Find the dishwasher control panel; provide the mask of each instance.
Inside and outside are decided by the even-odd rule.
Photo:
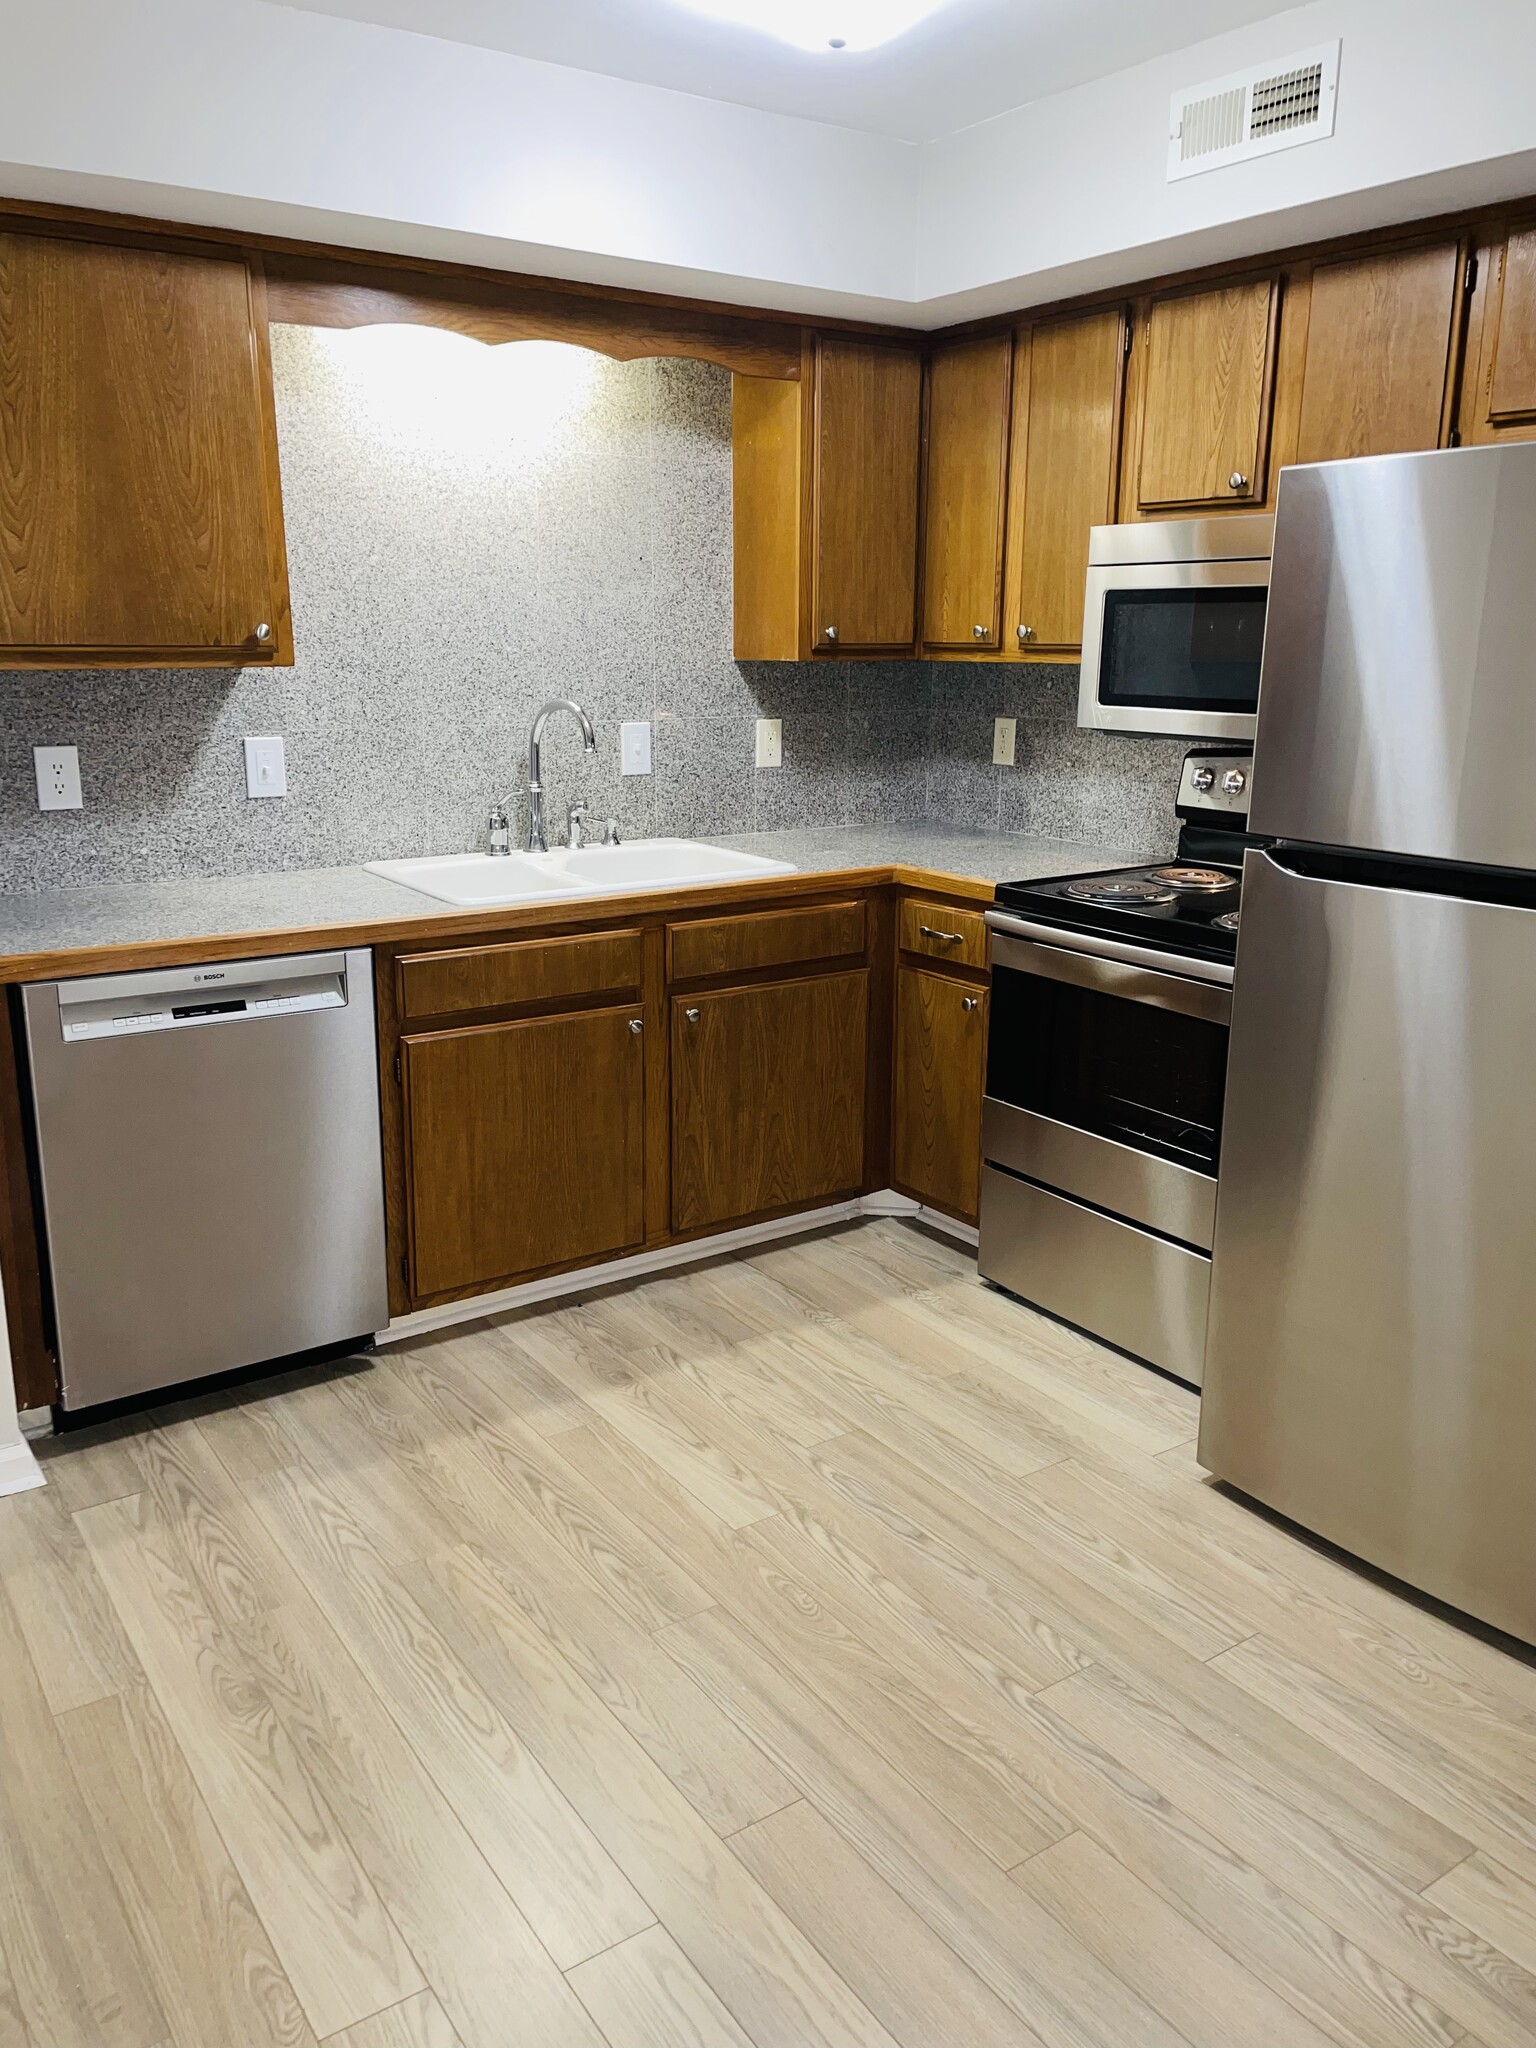
[[[345,1008],[348,1000],[345,954],[325,954],[254,961],[248,964],[91,978],[58,985],[60,1032],[66,1042],[79,1042],[305,1012]]]

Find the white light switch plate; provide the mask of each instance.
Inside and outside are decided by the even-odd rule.
[[[994,740],[992,756],[992,765],[1014,766],[1016,757],[1016,719],[1011,717],[997,717],[994,722]]]
[[[38,747],[33,748],[39,810],[43,811],[83,809],[78,750],[72,746]]]
[[[244,741],[247,793],[250,799],[260,799],[286,797],[287,791],[284,739],[279,736],[267,737],[247,737]]]
[[[755,763],[758,768],[776,768],[782,766],[782,721],[778,719],[757,719],[756,724],[756,740]]]
[[[623,775],[649,775],[652,771],[651,725],[649,721],[630,721],[621,723],[621,771]]]

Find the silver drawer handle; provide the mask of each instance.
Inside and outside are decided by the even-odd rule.
[[[690,1023],[696,1023],[699,1019],[701,1014],[699,1009],[695,1007],[685,1008],[684,1015],[686,1020]]]
[[[920,936],[946,943],[961,943],[963,939],[963,934],[955,932],[947,932],[925,925],[919,925],[919,932]]]

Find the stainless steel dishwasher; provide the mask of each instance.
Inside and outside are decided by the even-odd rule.
[[[23,999],[64,1410],[80,1409],[372,1335],[388,1318],[372,953],[359,949],[32,985]]]

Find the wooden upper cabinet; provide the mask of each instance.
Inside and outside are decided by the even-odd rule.
[[[242,256],[187,255],[127,245],[0,232],[0,667],[291,661],[287,588],[262,282]]]
[[[733,385],[734,651],[737,660],[804,660],[813,655],[910,652],[916,644],[922,361],[915,349],[836,336],[808,338],[798,381],[736,375]]]
[[[1446,438],[1462,304],[1463,251],[1456,240],[1427,247],[1383,251],[1316,267],[1311,276],[1295,461],[1303,463],[1434,448]]]
[[[1278,281],[1272,278],[1153,299],[1144,332],[1140,429],[1134,503],[1141,513],[1176,515],[1185,508],[1241,508],[1264,501],[1277,329]]]
[[[1005,642],[1015,652],[1065,653],[1080,647],[1090,527],[1113,520],[1124,382],[1126,323],[1120,309],[1041,324],[1020,334],[1016,342],[1012,458],[1010,465]]]
[[[922,639],[928,647],[994,650],[1000,645],[1005,497],[1007,479],[1012,339],[1002,333],[938,348],[929,364],[925,466],[925,559]]]
[[[1470,423],[1470,439],[1479,442],[1536,437],[1536,221],[1512,227],[1491,253],[1494,273],[1488,280],[1480,365]]]
[[[910,650],[915,640],[922,369],[915,349],[826,336],[817,344],[814,462],[813,638],[820,652]]]

